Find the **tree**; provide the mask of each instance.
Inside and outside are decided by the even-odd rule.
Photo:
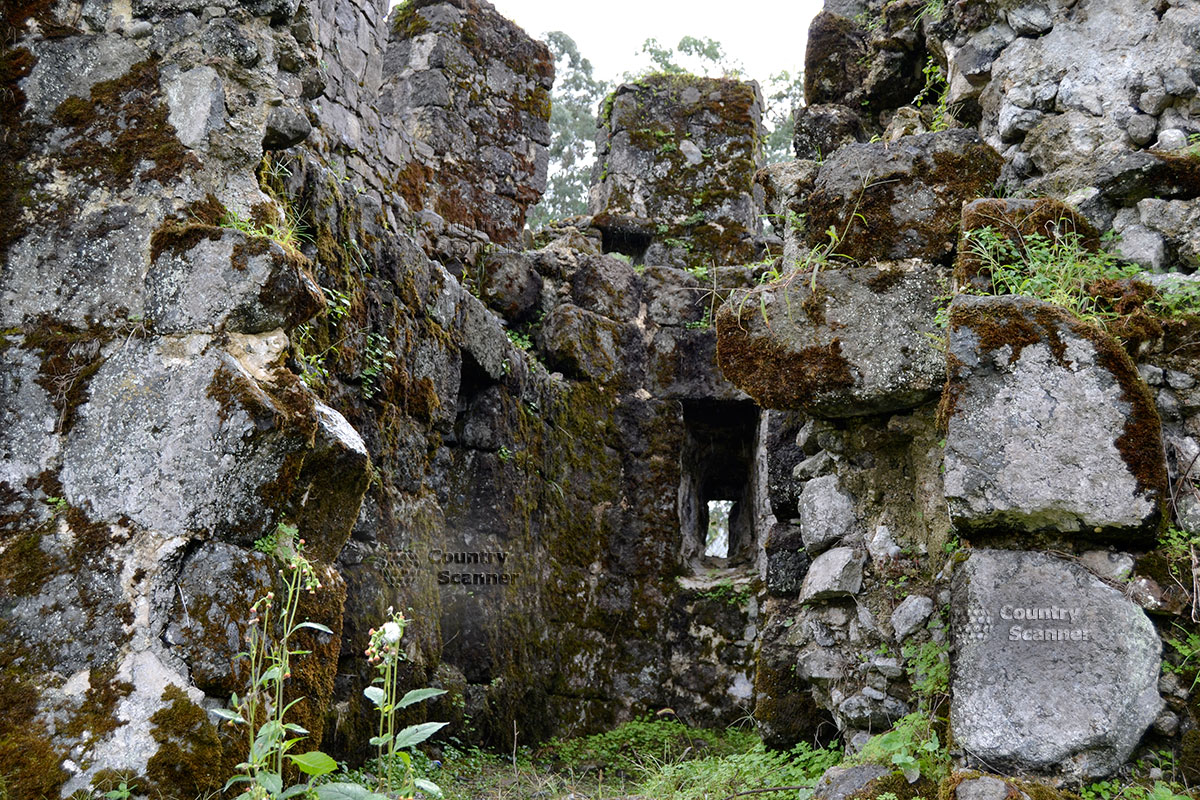
[[[546,190],[539,204],[531,209],[528,216],[529,228],[538,228],[553,220],[586,212],[591,169],[594,158],[594,138],[597,124],[596,112],[605,95],[612,89],[611,83],[594,77],[592,63],[581,55],[573,38],[560,31],[553,31],[543,36],[555,58],[556,80],[551,96],[552,106],[550,122],[551,134],[549,173]]]

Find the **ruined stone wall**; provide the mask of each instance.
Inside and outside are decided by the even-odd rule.
[[[315,743],[352,760],[363,757],[372,726],[360,698],[371,672],[360,653],[389,606],[410,613],[408,681],[452,690],[429,714],[454,722],[461,738],[508,745],[556,734],[589,731],[668,705],[691,723],[733,720],[751,703],[756,538],[763,523],[755,451],[758,411],[714,370],[715,335],[706,322],[719,298],[688,273],[664,266],[639,270],[600,251],[598,230],[562,231],[558,243],[527,253],[505,249],[542,186],[550,73],[547,52],[483,3],[405,5],[385,28],[380,3],[31,7],[5,15],[3,204],[13,220],[0,243],[4,324],[2,610],[0,747],[11,797],[51,797],[100,784],[116,770],[164,796],[191,797],[222,785],[241,747],[209,714],[247,679],[233,658],[245,645],[253,602],[277,585],[272,558],[255,547],[283,521],[298,527],[323,584],[299,611],[335,634],[305,634],[291,689],[307,699],[294,712]],[[742,502],[737,556],[719,564],[701,557],[705,498],[719,494]],[[504,554],[507,582],[480,587],[437,582],[447,554]],[[714,484],[707,458],[734,457],[738,476]],[[729,267],[709,287],[750,286],[752,271]],[[681,529],[681,491],[688,485],[691,526]]]
[[[1163,642],[1188,621],[1173,580],[1167,526],[1192,533],[1194,416],[1189,399],[1196,369],[1191,343],[1196,318],[1155,312],[1153,287],[1189,286],[1194,268],[1180,230],[1166,230],[1194,201],[1198,160],[1181,147],[1197,126],[1186,75],[1195,59],[1195,3],[1149,5],[1099,1],[1078,3],[950,4],[831,2],[812,24],[806,67],[806,107],[797,112],[796,161],[759,173],[770,211],[790,217],[779,280],[728,301],[718,316],[719,359],[725,374],[770,411],[770,498],[777,521],[765,543],[767,574],[756,715],[765,736],[780,743],[805,738],[795,712],[813,698],[854,747],[911,711],[948,713],[956,766],[1070,782],[1112,773],[1143,748],[1178,748],[1186,780],[1193,780],[1197,720],[1173,673],[1181,656]],[[965,236],[986,226],[1020,249],[1040,236],[1096,251],[1106,230],[1128,234],[1105,248],[1158,273],[1090,287],[1102,321],[1086,325],[1056,306],[1024,296],[992,296],[991,268]],[[928,693],[928,656],[938,655],[950,681]],[[949,81],[923,86],[937,68]]]

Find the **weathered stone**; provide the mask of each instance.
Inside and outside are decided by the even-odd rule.
[[[1057,307],[1024,296],[978,297],[959,295],[951,305],[948,359],[952,365],[943,412],[947,421],[944,485],[953,523],[965,530],[1051,530],[1079,534],[1135,535],[1155,530],[1167,487],[1159,420],[1146,386],[1119,345],[1102,332]]]
[[[1157,691],[1161,644],[1150,621],[1136,605],[1074,563],[1034,552],[977,550],[955,571],[952,622],[954,645],[951,716],[952,733],[969,758],[994,769],[1056,771],[1087,780],[1112,773],[1125,761],[1163,706]]]
[[[850,94],[860,87],[866,78],[866,33],[853,19],[826,11],[822,11],[813,18],[808,31],[808,42],[805,52],[804,83],[805,103],[810,106],[842,102]]]
[[[211,67],[201,65],[185,71],[174,70],[164,70],[162,81],[166,100],[170,109],[168,120],[175,129],[180,142],[193,149],[205,149],[209,134],[221,127],[224,121],[224,93],[222,83],[217,72]]]
[[[902,641],[923,626],[933,612],[933,601],[924,595],[916,594],[910,594],[893,611],[891,617],[891,625],[897,642]]]
[[[223,228],[192,225],[158,232],[155,240],[156,258],[147,273],[145,319],[160,334],[174,334],[225,331],[245,333],[260,333],[284,327],[292,327],[314,316],[325,304],[321,293],[307,269],[307,261],[302,256],[265,237],[256,237]]]
[[[485,302],[507,320],[513,323],[525,322],[534,312],[540,299],[543,283],[542,278],[523,255],[508,250],[489,253],[480,270],[482,296]]]
[[[964,129],[902,137],[894,143],[848,144],[827,158],[821,166],[808,206],[807,233],[809,246],[830,246],[826,230],[832,227],[839,237],[830,252],[862,262],[911,258],[943,259],[953,251],[962,203],[987,193],[1000,175],[1001,157],[972,130]]]
[[[548,364],[553,367],[583,378],[606,382],[615,378],[620,366],[620,333],[616,323],[595,313],[570,304],[564,304],[555,309],[547,318],[541,336]]]
[[[926,263],[914,260],[868,267],[836,269],[829,265],[814,274],[796,272],[751,293],[734,293],[717,314],[718,360],[725,375],[764,407],[802,410],[819,417],[842,417],[894,411],[923,403],[939,394],[945,376],[941,356],[930,346],[928,335],[935,335],[934,318],[940,293],[939,272]]]
[[[796,158],[820,161],[828,157],[844,144],[862,141],[866,138],[861,121],[853,111],[845,106],[832,104],[828,105],[807,105],[794,110],[795,125],[793,139],[793,147]]]
[[[766,580],[768,589],[773,595],[782,596],[795,595],[800,589],[804,578],[811,563],[811,559],[805,549],[800,530],[796,526],[778,523],[772,527],[764,544],[766,559]]]
[[[850,547],[836,547],[825,552],[816,557],[811,565],[802,585],[799,598],[801,602],[825,600],[857,594],[862,584],[862,568],[865,562],[865,554]]]
[[[449,222],[462,224],[486,234],[494,242],[511,245],[521,235],[528,207],[537,202],[545,188],[553,60],[547,46],[531,37],[486,2],[463,0],[456,2],[414,4],[398,9],[390,25],[391,37],[381,73],[381,109],[390,126],[413,132],[413,157],[400,170],[397,190],[412,209],[431,209]]]
[[[64,446],[61,478],[66,498],[98,519],[126,519],[145,529],[176,535],[203,531],[247,545],[268,531],[291,497],[286,491],[300,465],[292,459],[311,445],[316,425],[311,413],[313,400],[293,376],[278,374],[279,386],[260,385],[241,364],[215,347],[209,336],[193,335],[146,342],[132,340],[98,369],[89,386],[89,396]]]
[[[852,499],[839,489],[837,475],[830,475],[809,480],[804,486],[799,498],[798,512],[804,545],[810,555],[816,555],[828,549],[853,531],[856,523]]]
[[[825,772],[813,787],[813,800],[846,800],[861,791],[873,781],[891,775],[891,769],[880,765],[868,764],[850,767],[832,767]]]
[[[312,126],[304,112],[286,105],[273,107],[267,117],[262,144],[264,150],[279,150],[288,148],[298,144],[306,139],[312,131]]]
[[[653,75],[619,86],[604,107],[597,138],[597,155],[588,205],[594,223],[604,234],[604,252],[620,252],[647,263],[678,266],[744,263],[754,259],[760,200],[754,182],[758,152],[757,138],[763,102],[756,84],[729,79],[713,79],[682,75]]]

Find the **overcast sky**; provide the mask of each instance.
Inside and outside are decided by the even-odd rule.
[[[561,29],[575,40],[582,54],[593,62],[596,78],[613,79],[647,64],[646,56],[637,56],[645,39],[652,36],[665,46],[675,47],[682,36],[709,37],[721,43],[727,55],[744,66],[746,76],[764,83],[771,74],[784,70],[797,74],[803,64],[804,46],[810,21],[822,5],[821,0],[776,0],[772,2],[748,0],[738,3],[706,1],[686,3],[657,0],[609,0],[600,4],[566,0],[491,0],[496,9],[535,36]]]

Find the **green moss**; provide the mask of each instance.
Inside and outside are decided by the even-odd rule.
[[[170,684],[163,692],[162,701],[169,704],[153,714],[150,719],[152,726],[151,735],[160,747],[147,762],[146,774],[149,784],[144,790],[157,790],[170,797],[194,797],[218,790],[223,784],[224,777],[232,772],[223,751],[215,728],[202,708],[191,701],[183,690]]]
[[[78,710],[71,719],[60,731],[67,736],[80,741],[86,749],[127,722],[117,719],[115,712],[119,701],[130,694],[134,688],[129,682],[116,680],[116,665],[110,665],[92,671],[84,700]]]
[[[873,780],[863,789],[848,796],[845,800],[875,800],[885,794],[889,794],[900,800],[914,800],[918,798],[927,798],[936,796],[939,785],[923,775],[914,783],[909,783],[903,774],[896,772],[890,775]]]
[[[28,232],[24,211],[32,204],[33,179],[25,164],[35,132],[31,125],[24,124],[21,117],[27,99],[19,85],[31,72],[36,59],[27,48],[7,48],[0,51],[0,123],[6,135],[0,136],[0,215],[6,222],[0,226],[0,260],[5,260],[10,246]],[[0,19],[0,24],[10,23],[15,27],[11,36],[5,36],[0,42],[14,41],[23,31],[14,30],[21,22],[20,16],[10,16],[10,7],[6,7],[6,13]],[[49,2],[41,2],[47,11],[54,5]]]

